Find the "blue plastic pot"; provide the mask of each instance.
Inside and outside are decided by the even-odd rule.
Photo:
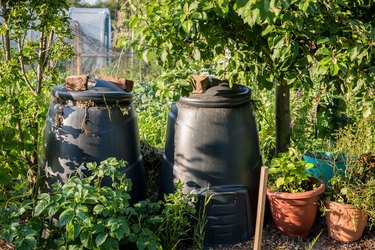
[[[306,163],[311,163],[315,166],[307,171],[308,173],[313,175],[313,176],[322,180],[326,183],[332,178],[335,171],[345,171],[346,168],[344,156],[340,153],[320,152],[307,152],[303,157]]]

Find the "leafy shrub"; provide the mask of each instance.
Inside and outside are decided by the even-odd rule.
[[[39,146],[43,125],[44,124],[50,95],[49,89],[46,87],[41,94],[37,96],[31,95],[29,89],[25,86],[23,86],[16,82],[11,85],[0,80],[0,160],[2,163],[0,166],[0,191],[2,195],[0,195],[0,201],[8,199],[9,192],[14,187],[14,183],[18,180],[28,181],[30,184],[35,183],[36,178],[37,158],[37,153]]]
[[[324,195],[326,200],[332,200],[341,203],[351,204],[358,208],[363,209],[369,216],[369,227],[375,226],[375,201],[374,197],[375,193],[375,135],[375,116],[372,115],[361,120],[356,124],[340,129],[336,134],[336,138],[337,142],[334,149],[343,154],[346,167],[344,171],[335,170],[333,178],[330,181],[330,185],[328,185]]]
[[[135,86],[134,93],[134,102],[136,109],[139,122],[140,138],[146,140],[146,142],[152,146],[159,148],[164,148],[167,119],[168,113],[173,102],[177,102],[181,96],[188,95],[191,88],[190,84],[187,82],[175,82],[174,84],[168,85],[161,83],[152,82],[148,83],[140,83]]]
[[[181,190],[182,184],[177,185],[178,191],[165,197],[165,201],[153,202],[147,199],[132,206],[129,202],[130,198],[131,181],[116,170],[125,166],[125,162],[110,158],[98,164],[94,163],[87,164],[87,169],[91,172],[90,176],[80,178],[76,175],[71,176],[66,184],[54,183],[51,194],[41,192],[36,199],[22,197],[19,203],[13,203],[0,209],[0,238],[4,238],[8,243],[12,242],[17,249],[48,249],[52,248],[67,249],[80,249],[84,248],[91,249],[118,249],[121,245],[134,246],[140,249],[171,249],[176,247],[181,240],[188,237],[187,232],[192,228],[191,219],[195,212],[190,195],[184,195]],[[112,182],[111,186],[101,186],[102,178],[110,178]]]
[[[308,190],[312,190],[314,187],[310,180],[311,175],[305,171],[313,167],[313,164],[304,162],[301,153],[297,150],[293,148],[289,148],[288,152],[280,153],[277,158],[272,159],[270,166],[269,173],[269,186],[272,190],[280,192],[288,192],[292,193],[303,192]]]
[[[8,198],[14,186],[12,181],[21,179],[29,182],[31,187],[35,182],[39,156],[38,157],[42,127],[44,123],[47,106],[47,99],[50,95],[49,87],[59,82],[61,77],[57,69],[57,64],[72,56],[72,47],[67,43],[67,39],[71,37],[67,14],[68,6],[65,0],[56,1],[51,5],[50,1],[38,0],[11,1],[2,1],[0,8],[2,28],[0,30],[1,43],[0,58],[0,160],[3,164],[0,165],[0,203]]]

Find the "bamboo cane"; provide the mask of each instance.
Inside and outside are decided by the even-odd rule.
[[[261,167],[260,180],[259,186],[258,203],[257,212],[256,225],[254,241],[254,250],[260,250],[262,241],[263,226],[265,210],[266,193],[268,174],[268,168],[267,166],[263,166]]]

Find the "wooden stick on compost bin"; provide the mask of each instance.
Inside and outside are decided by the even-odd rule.
[[[268,174],[268,168],[267,166],[263,166],[261,167],[260,180],[259,186],[258,203],[257,212],[256,225],[254,241],[254,250],[260,250],[262,241],[263,226],[265,210],[266,193]]]

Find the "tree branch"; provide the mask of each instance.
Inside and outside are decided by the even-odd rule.
[[[7,63],[10,59],[10,54],[11,50],[10,45],[10,36],[9,27],[8,27],[5,34],[5,39],[2,35],[3,41],[3,45],[5,58],[4,58]],[[8,25],[9,25],[8,20],[9,22],[9,16],[7,8],[7,1],[5,0],[1,0],[2,10],[4,23]]]
[[[46,43],[45,28],[41,33],[41,35],[39,43],[39,51],[38,60],[37,71],[36,90],[36,94],[39,94],[41,90],[42,85],[43,73],[43,66],[45,61],[46,53]]]
[[[53,43],[54,32],[52,30],[49,35],[49,37],[46,43],[47,45],[45,51],[46,54],[45,59],[43,64],[43,68],[46,68],[49,61],[49,60],[51,53],[51,47]]]
[[[35,96],[37,93],[35,89],[30,82],[27,76],[27,72],[26,72],[24,63],[23,58],[23,47],[22,40],[25,40],[23,39],[17,39],[18,48],[20,55],[19,54],[18,59],[20,66],[20,70],[21,68],[22,75],[26,84],[34,94]]]

